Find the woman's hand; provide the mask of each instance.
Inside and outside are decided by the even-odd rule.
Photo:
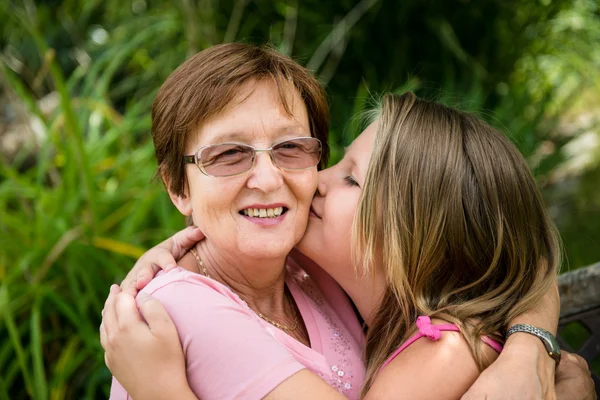
[[[138,297],[139,311],[136,304],[136,300],[130,293],[122,292],[117,285],[113,285],[105,304],[100,332],[101,343],[105,351],[105,361],[112,374],[131,396],[136,399],[171,399],[177,392],[177,398],[195,398],[187,382],[184,356],[177,331],[171,319],[160,302],[142,292]]]
[[[203,233],[196,227],[187,227],[149,250],[140,257],[132,269],[127,275],[120,286],[121,290],[133,296],[137,294],[138,290],[144,288],[161,269],[167,271],[175,267],[177,262],[192,246],[205,237]]]
[[[592,379],[588,364],[581,356],[561,350],[562,355],[561,362],[557,368],[556,375],[555,391],[557,400],[568,400],[572,399],[589,400],[593,400],[597,399],[595,389],[595,385]]]

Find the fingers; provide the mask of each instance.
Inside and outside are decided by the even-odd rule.
[[[128,293],[122,292],[116,296],[114,308],[119,329],[122,331],[129,331],[135,328],[136,324],[141,324],[146,325],[143,320],[138,310],[135,298]]]
[[[205,238],[205,236],[198,227],[190,226],[180,231],[162,243],[163,247],[170,251],[173,257],[177,260],[184,256],[189,249],[199,241]]]
[[[146,293],[140,293],[138,300],[140,307],[139,311],[148,325],[151,332],[154,336],[165,336],[174,334],[177,335],[176,328],[172,320],[162,304],[157,300],[152,297],[145,294]]]
[[[107,350],[108,346],[108,339],[104,325],[104,322],[101,322],[99,330],[100,334],[100,341],[101,345],[105,351]]]
[[[576,354],[570,353],[563,350],[561,363],[559,365],[557,371],[557,382],[556,386],[557,398],[561,400],[574,398],[581,399],[595,399],[595,385],[591,376],[591,372],[588,364],[584,358]]]
[[[576,363],[583,368],[587,370],[589,369],[589,365],[585,359],[579,355],[577,354],[569,353],[569,358],[570,358]]]
[[[125,292],[133,296],[137,294],[139,290],[143,289],[161,269],[167,271],[175,268],[178,260],[196,243],[200,240],[204,239],[204,234],[197,228],[192,226],[184,229],[178,232],[158,245],[147,251],[135,264],[121,284],[121,289]]]
[[[120,291],[119,287],[113,284],[110,288],[109,295],[106,300],[104,307],[102,311],[102,327],[104,328],[107,335],[113,330],[117,329],[118,325],[114,306],[116,300],[116,296]],[[106,349],[104,345],[102,346]]]
[[[586,360],[578,354],[569,352],[561,349],[562,357],[561,363],[559,364],[558,368],[564,367],[568,367],[569,362],[573,363],[581,368],[585,370],[589,370],[589,366]]]
[[[114,333],[118,328],[115,310],[115,305],[116,297],[120,290],[117,285],[111,285],[110,291],[102,312],[102,321],[99,328],[100,334],[100,342],[105,352],[104,357],[106,366],[110,369],[108,353],[111,349],[111,337],[109,334],[109,330]]]
[[[136,291],[143,289],[154,277],[160,270],[168,271],[176,267],[176,261],[171,253],[159,245],[147,252],[142,259],[140,259],[130,274],[136,273],[135,278],[135,285]]]
[[[104,350],[104,359],[106,367],[110,370],[111,370],[110,362],[109,357],[109,352],[112,350],[110,346],[110,341],[107,333],[105,327],[104,321],[103,321],[100,326],[100,341],[101,345]]]
[[[106,352],[115,342],[114,338],[121,332],[126,332],[131,331],[139,325],[143,327],[147,327],[138,310],[135,298],[128,293],[124,292],[116,285],[112,285],[102,313],[103,313],[102,322],[100,326],[101,343]]]
[[[135,297],[139,290],[143,289],[161,269],[170,266],[174,267],[176,264],[175,260],[169,251],[159,245],[149,250],[137,261],[132,269],[127,275],[121,284],[121,289],[125,292]]]
[[[161,269],[167,272],[176,267],[177,261],[185,255],[190,248],[205,237],[203,233],[196,227],[190,226],[178,232],[150,250],[140,259],[134,268],[138,270],[136,277],[136,289],[140,290],[148,284],[156,274]],[[150,264],[147,266],[145,260],[150,260]]]
[[[127,275],[120,285],[120,289],[124,292],[128,293],[133,296],[137,295],[138,291],[137,284],[137,279],[136,274],[134,274],[132,269]],[[135,270],[135,265],[134,268]]]
[[[143,338],[144,333],[148,334],[148,327],[143,321],[138,311],[135,299],[131,294],[124,292],[116,285],[112,285],[102,313],[103,317],[99,328],[100,334],[100,342],[105,352],[104,357],[106,366],[112,371],[111,366],[111,358],[123,350],[123,346],[127,346],[128,340],[130,341],[132,337],[139,339]]]

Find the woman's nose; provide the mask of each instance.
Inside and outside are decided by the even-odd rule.
[[[251,171],[251,175],[248,180],[247,186],[252,189],[257,189],[267,193],[275,190],[283,184],[283,179],[280,168],[275,165],[269,153],[270,152],[257,152],[254,166]]]

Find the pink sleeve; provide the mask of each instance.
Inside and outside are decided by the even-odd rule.
[[[189,281],[174,281],[160,287],[151,294],[165,306],[176,326],[186,355],[188,380],[191,388],[200,399],[220,398],[225,399],[261,399],[287,378],[304,368],[283,345],[276,341],[256,320],[248,308],[207,286]]]

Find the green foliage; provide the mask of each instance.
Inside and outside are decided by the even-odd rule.
[[[328,88],[332,106],[332,161],[340,159],[342,150],[363,127],[353,116],[369,107],[372,93],[410,89],[474,111],[493,110],[483,116],[507,131],[530,160],[549,198],[570,206],[556,214],[573,264],[579,266],[600,260],[600,223],[598,215],[597,162],[577,178],[583,183],[568,193],[558,189],[556,173],[568,160],[563,149],[582,132],[596,127],[585,125],[566,133],[560,128],[565,118],[600,107],[600,49],[599,9],[594,0],[523,0],[474,2],[365,0],[354,2],[242,0],[218,2],[211,0],[152,1],[24,0],[20,7],[8,2],[0,3],[1,84],[11,103],[23,104],[44,138],[31,163],[31,152],[26,148],[0,166],[0,398],[23,399],[106,398],[110,382],[98,338],[100,314],[110,283],[119,281],[140,254],[184,224],[158,182],[152,181],[155,165],[150,137],[149,107],[160,84],[184,58],[213,44],[231,40],[271,43],[316,71]],[[37,100],[52,91],[58,96],[59,106],[49,114],[42,110]],[[580,226],[585,226],[585,238],[578,236]],[[576,102],[584,92],[589,102]]]

